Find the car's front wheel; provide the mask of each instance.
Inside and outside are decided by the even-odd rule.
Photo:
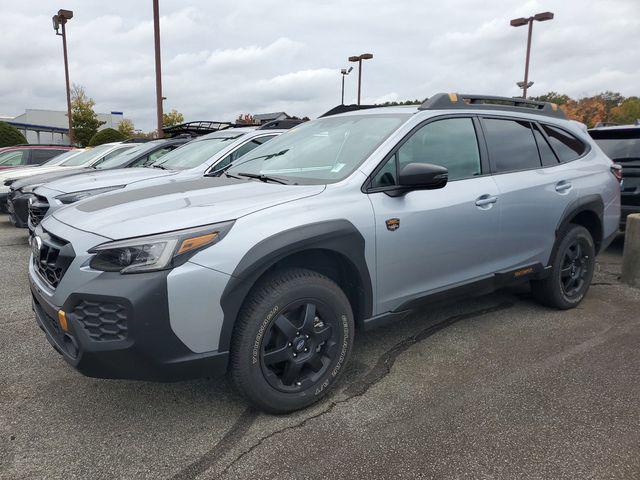
[[[535,297],[542,303],[548,306],[561,309],[568,309],[577,306],[585,296],[591,283],[595,267],[595,247],[593,239],[589,231],[580,225],[570,224],[559,236],[557,244],[553,254],[550,275],[545,279],[532,282],[532,290]]]
[[[289,269],[275,272],[259,282],[249,295],[243,306],[235,327],[232,342],[230,372],[236,387],[254,406],[271,413],[286,413],[308,406],[326,395],[335,383],[349,358],[353,343],[354,321],[350,303],[342,290],[330,279],[314,271],[303,269]]]

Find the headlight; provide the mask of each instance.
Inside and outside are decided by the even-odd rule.
[[[123,188],[126,185],[119,185],[117,186],[107,187],[87,190],[69,193],[65,194],[55,197],[59,201],[64,204],[71,204],[88,197],[107,192]]]
[[[233,225],[233,221],[156,235],[106,243],[93,248],[88,252],[97,254],[90,260],[90,267],[96,270],[125,273],[137,273],[169,269],[180,265],[187,261],[193,254],[202,249],[217,243],[226,235]]]
[[[35,189],[36,189],[42,185],[43,185],[43,183],[39,183],[39,184],[28,185],[18,190],[22,191],[24,193],[33,193]]]

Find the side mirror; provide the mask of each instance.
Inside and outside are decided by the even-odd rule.
[[[448,168],[426,163],[409,163],[403,167],[399,174],[399,187],[405,191],[427,189],[438,189],[442,188],[447,184],[448,178]]]

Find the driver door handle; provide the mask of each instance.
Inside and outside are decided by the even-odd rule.
[[[479,207],[488,207],[497,202],[498,198],[497,196],[493,196],[486,194],[477,198],[475,202],[475,205]]]

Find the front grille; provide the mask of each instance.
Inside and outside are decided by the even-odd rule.
[[[50,285],[54,288],[56,288],[75,256],[73,249],[68,242],[47,232],[43,232],[43,234],[39,237],[41,244],[39,249],[34,249],[33,254],[34,267],[42,278]]]
[[[49,204],[46,198],[38,195],[36,195],[33,200],[29,205],[29,220],[33,228],[39,225],[49,209]]]
[[[125,306],[115,303],[106,303],[83,300],[72,310],[72,317],[79,322],[85,330],[90,338],[96,341],[124,340],[127,336],[127,310]]]

